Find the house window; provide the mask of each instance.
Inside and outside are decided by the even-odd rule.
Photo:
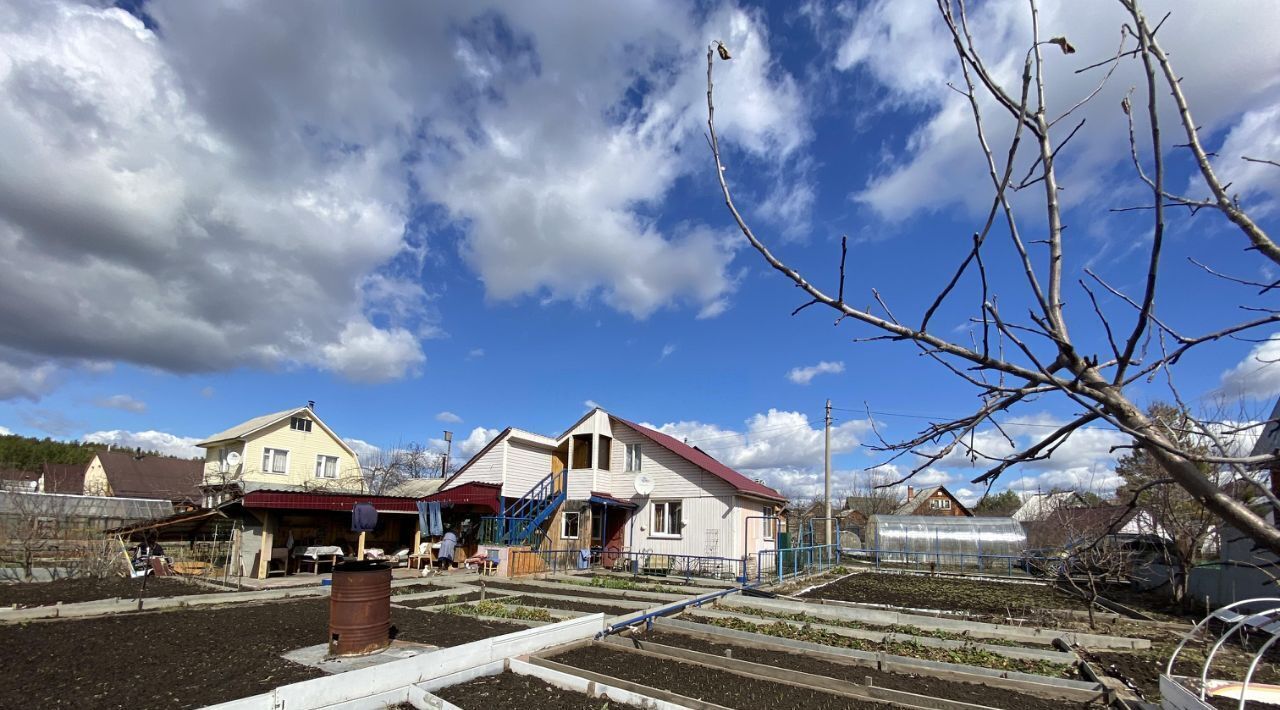
[[[930,509],[935,510],[951,510],[951,500],[946,498],[934,498],[929,500]]]
[[[288,451],[279,449],[265,448],[263,454],[262,470],[265,472],[283,474],[288,472]]]
[[[562,516],[562,524],[561,537],[564,539],[575,540],[579,538],[580,518],[581,514],[578,512],[571,512],[565,511]]]
[[[593,511],[590,521],[591,527],[591,536],[593,541],[597,541],[602,540],[602,531],[603,515],[597,514]]]
[[[317,455],[315,478],[336,479],[338,476],[338,457],[334,456]]]
[[[626,444],[625,449],[625,472],[639,472],[642,470],[641,457],[641,446],[638,442],[634,444]]]
[[[763,515],[767,517],[763,520],[763,539],[766,541],[771,541],[775,539],[776,533],[777,520],[771,506],[764,506]]]
[[[663,501],[654,503],[653,507],[652,536],[680,537],[682,528],[682,501]]]
[[[304,417],[291,417],[291,429],[296,431],[311,432],[312,430],[312,420]]]
[[[230,451],[229,447],[221,447],[219,450],[219,472],[224,473],[228,472],[230,467],[227,458]]]

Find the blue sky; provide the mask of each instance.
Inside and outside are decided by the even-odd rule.
[[[932,3],[501,4],[453,7],[315,4],[302,16],[281,5],[157,2],[121,8],[18,1],[0,12],[0,151],[0,252],[0,429],[33,436],[84,437],[186,453],[198,438],[252,416],[316,400],[319,414],[345,437],[380,448],[454,432],[463,455],[506,425],[557,434],[593,403],[684,437],[741,470],[802,496],[820,489],[822,401],[836,404],[838,490],[880,479],[866,407],[885,436],[908,437],[930,418],[967,413],[975,393],[906,344],[851,342],[874,333],[813,309],[789,315],[803,300],[748,247],[725,213],[705,140],[705,46],[723,38],[735,59],[717,66],[717,109],[730,180],[749,220],[786,261],[833,288],[841,234],[849,237],[848,298],[870,304],[874,287],[900,316],[917,320],[978,229],[990,192],[965,101],[945,85],[961,78]],[[1280,23],[1277,5],[1254,1],[1220,12],[1200,2],[1152,3],[1148,15],[1174,11],[1163,31],[1218,167],[1265,228],[1274,230],[1280,172],[1237,157],[1280,158],[1280,51],[1266,33]],[[1129,160],[1120,97],[1141,78],[1129,61],[1079,114],[1087,123],[1060,158],[1067,217],[1068,316],[1081,349],[1103,353],[1106,341],[1076,281],[1088,266],[1119,289],[1137,293],[1151,233],[1145,214],[1108,212],[1144,200]],[[1160,315],[1190,334],[1231,323],[1238,306],[1272,306],[1271,297],[1209,277],[1188,256],[1245,279],[1275,279],[1218,215],[1175,216],[1158,301]],[[1276,343],[1224,342],[1186,359],[1177,370],[1178,389],[1204,407],[1225,395],[1235,419],[1255,416],[1280,390]],[[1078,54],[1049,57],[1050,106],[1062,110],[1090,92],[1101,75],[1073,72],[1116,51],[1120,6],[1098,1],[1089,13],[1044,7],[1045,33],[1068,35]],[[1084,430],[1051,460],[1008,472],[996,487],[1113,486],[1115,431]],[[973,10],[978,40],[1001,73],[1016,67],[1029,35],[1024,2],[989,0]],[[1073,413],[1069,403],[1044,397],[1007,420],[1021,444]],[[986,262],[1006,313],[1026,306],[1012,251],[996,247]],[[932,326],[939,334],[964,341],[977,296],[969,280]],[[920,475],[919,483],[945,482],[970,500],[977,468],[956,454]],[[1044,225],[1034,188],[1016,198],[1025,229]],[[1170,184],[1199,195],[1189,168],[1171,148]],[[1138,402],[1169,398],[1160,381],[1133,390]],[[1126,306],[1107,296],[1102,307],[1127,330]],[[997,144],[1010,129],[992,120]]]

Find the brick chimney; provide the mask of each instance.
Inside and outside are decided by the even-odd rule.
[[[913,486],[907,485],[906,499],[908,502],[914,499],[915,495],[915,490]]]

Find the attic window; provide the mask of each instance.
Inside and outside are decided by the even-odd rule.
[[[934,498],[929,501],[929,509],[938,510],[947,510],[951,509],[951,500],[946,498]]]
[[[312,430],[312,420],[304,417],[291,417],[291,429],[296,431],[311,432]]]

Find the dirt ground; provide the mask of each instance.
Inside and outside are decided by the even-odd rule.
[[[428,583],[415,584],[396,587],[392,587],[391,594],[393,597],[401,595],[414,594],[449,589],[453,587],[437,585]]]
[[[594,698],[552,686],[537,678],[507,672],[496,675],[484,677],[436,691],[434,694],[466,710],[532,710],[536,709],[557,710],[598,710],[609,705],[607,700]]]
[[[477,591],[476,592],[421,599],[417,599],[402,601],[398,601],[393,598],[393,603],[413,608],[420,608],[448,604],[481,600],[481,592]],[[490,593],[489,598],[497,598]]]
[[[1045,586],[952,578],[883,573],[863,572],[800,595],[806,598],[817,598],[918,608],[967,611],[983,614],[1010,614],[1015,616],[1041,612],[1046,609],[1086,609],[1085,601],[1061,591]]]
[[[982,685],[948,681],[928,676],[889,673],[870,668],[829,662],[798,653],[788,653],[760,649],[738,644],[717,643],[677,633],[663,632],[650,632],[636,635],[642,646],[645,641],[722,656],[834,678],[864,685],[866,677],[872,678],[874,685],[929,696],[1012,710],[1053,710],[1057,708],[1086,707],[1088,705],[1064,701],[1043,699],[1007,690],[995,689]]]
[[[551,657],[556,662],[733,708],[750,709],[767,707],[773,710],[882,710],[885,705],[800,687],[749,677],[672,660],[658,658],[597,645],[588,645]]]
[[[116,598],[147,598],[216,593],[221,590],[190,582],[180,577],[146,577],[146,590],[141,589],[143,578],[127,579],[120,577],[110,577],[105,579],[79,578],[63,579],[50,582],[16,583],[0,584],[0,606],[32,607],[61,603],[71,603],[102,600]]]
[[[1131,681],[1147,699],[1154,701],[1159,698],[1159,676],[1163,671],[1177,643],[1177,639],[1168,639],[1154,642],[1151,649],[1131,652],[1089,651],[1089,660],[1101,671],[1118,678]],[[1253,655],[1233,643],[1222,646],[1214,658],[1212,677],[1224,679],[1243,679]],[[1189,647],[1181,654],[1174,670],[1177,675],[1199,676],[1207,649],[1202,645]],[[1259,665],[1254,677],[1257,682],[1280,683],[1280,668],[1273,658]]]
[[[264,692],[277,686],[324,675],[319,671],[283,660],[280,653],[327,641],[328,600],[322,599],[133,614],[89,619],[55,620],[0,626],[0,708],[159,709],[200,707]],[[446,647],[524,629],[520,626],[405,609],[392,609],[392,621],[401,639]]]

